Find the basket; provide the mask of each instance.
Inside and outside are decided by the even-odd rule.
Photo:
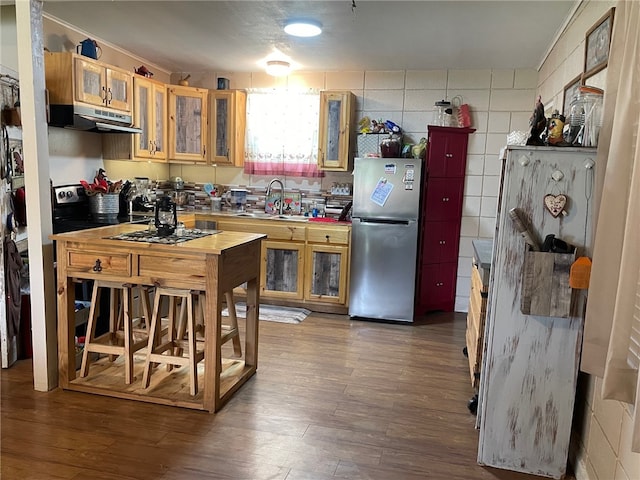
[[[106,193],[108,194],[99,193],[94,195],[89,196],[90,214],[97,220],[108,220],[117,218],[119,211],[119,193]]]

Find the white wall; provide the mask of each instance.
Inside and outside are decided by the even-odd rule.
[[[630,446],[632,426],[631,405],[611,400],[601,400],[602,380],[585,374],[580,374],[575,409],[571,457],[577,480],[640,480],[640,454],[631,452]],[[616,3],[612,1],[592,1],[583,2],[540,70],[538,90],[547,104],[553,105],[560,110],[562,106],[564,86],[583,71],[585,40],[585,33]],[[586,84],[606,89],[605,79],[606,69],[585,80]]]

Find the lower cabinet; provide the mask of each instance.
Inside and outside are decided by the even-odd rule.
[[[304,243],[297,243],[282,241],[263,240],[262,245],[262,257],[260,291],[261,296],[299,300],[303,298],[304,262],[304,253],[305,247]]]
[[[322,245],[308,244],[306,259],[307,265],[305,279],[305,299],[344,304],[346,300],[346,294],[348,267],[348,247],[341,245]]]
[[[457,263],[443,263],[422,265],[418,309],[427,311],[434,310],[453,311],[455,302],[455,293],[457,269]]]
[[[340,313],[348,304],[348,288],[350,229],[349,225],[313,225],[304,222],[245,219],[226,216],[199,216],[199,222],[214,221],[218,230],[225,230],[267,234],[267,239],[262,241],[260,292],[261,299],[280,300],[314,308],[321,312],[323,306],[330,312]]]

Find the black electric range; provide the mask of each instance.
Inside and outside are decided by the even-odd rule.
[[[63,233],[122,223],[148,223],[151,217],[142,215],[130,215],[126,213],[126,201],[121,203],[121,210],[125,214],[109,217],[95,218],[91,215],[88,196],[81,184],[75,185],[65,185],[52,188],[52,227],[53,233]]]

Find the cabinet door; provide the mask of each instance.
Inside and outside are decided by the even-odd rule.
[[[442,263],[436,264],[423,265],[421,270],[418,306],[418,311],[427,311],[434,310],[453,311],[455,304],[456,276],[457,263]]]
[[[166,87],[155,83],[143,77],[134,77],[134,124],[142,130],[142,134],[134,134],[134,158],[148,159],[165,161],[167,156],[166,143]]]
[[[246,122],[246,94],[242,91],[216,91],[210,92],[209,110],[210,114],[210,130],[211,162],[218,165],[231,165],[240,167],[244,165],[244,145]]]
[[[191,161],[197,163],[203,163],[206,159],[206,148],[205,144],[206,134],[206,107],[207,91],[197,88],[173,86],[169,88],[169,158],[173,160]]]
[[[260,292],[261,296],[273,298],[303,299],[303,289],[304,243],[297,244],[290,242],[268,241],[262,241],[262,258]]]
[[[464,178],[429,178],[426,185],[426,199],[423,216],[426,221],[445,221],[456,220],[460,218],[461,212],[464,188]]]
[[[340,92],[322,91],[320,98],[320,121],[318,137],[318,168],[326,170],[346,171],[349,167],[350,143],[354,101],[352,92]]]
[[[119,70],[110,68],[106,68],[106,103],[109,107],[124,111],[130,112],[132,105],[132,84],[133,78],[130,73]]]
[[[100,106],[105,106],[107,94],[106,89],[106,71],[103,66],[94,62],[80,58],[75,58],[74,66],[75,72],[75,93],[77,101]]]
[[[465,129],[462,133],[459,129],[442,127],[440,128],[429,126],[429,143],[427,161],[428,176],[433,177],[464,177],[466,168],[467,144],[467,134]]]
[[[455,262],[458,256],[458,252],[460,225],[458,221],[452,221],[448,222],[425,222],[423,235],[424,239],[422,247],[423,254],[422,263],[427,264],[446,262]]]
[[[305,291],[306,292],[305,299],[310,300],[317,300],[330,303],[344,304],[346,299],[348,251],[348,246],[328,245],[319,245],[311,244],[307,246],[307,266],[305,278],[306,282]]]

